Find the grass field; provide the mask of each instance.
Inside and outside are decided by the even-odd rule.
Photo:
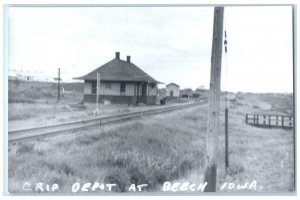
[[[102,181],[106,183],[117,183],[118,187],[114,191],[125,192],[131,183],[142,184],[148,184],[147,191],[161,191],[162,184],[166,181],[199,183],[203,182],[203,176],[207,113],[207,104],[198,107],[150,117],[116,126],[97,128],[91,128],[76,134],[63,135],[50,138],[24,142],[9,143],[9,192],[22,192],[22,185],[26,182],[33,184],[40,182],[47,184],[57,183],[60,187],[60,192],[71,192],[71,185],[76,182],[85,183],[89,182]],[[237,184],[242,184],[253,181],[257,181],[257,192],[281,192],[294,191],[294,132],[290,130],[276,129],[266,129],[254,127],[245,124],[245,113],[275,113],[290,114],[288,110],[293,110],[292,95],[262,94],[238,94],[237,101],[230,104],[229,117],[229,158],[230,166],[226,174],[224,168],[224,118],[221,117],[221,128],[219,138],[218,191],[246,191],[244,190],[221,188],[225,182]],[[222,116],[224,116],[224,104],[222,100]]]
[[[47,104],[56,103],[57,99],[57,83],[49,82],[31,82],[16,80],[10,80],[8,84],[8,99],[9,103],[15,103],[36,104],[36,103]],[[76,103],[80,102],[83,98],[83,83],[61,83],[61,85],[64,89],[67,93],[63,95],[63,93],[61,90],[61,100],[67,102],[72,103]]]
[[[15,80],[9,81],[8,88],[8,111],[9,129],[17,129],[14,127],[23,128],[28,128],[36,126],[42,126],[47,124],[63,122],[70,119],[84,117],[79,112],[87,110],[87,106],[81,104],[83,97],[83,83],[66,83],[62,84],[65,90],[71,92],[63,95],[59,104],[57,101],[57,84],[49,82],[29,82]],[[66,108],[66,104],[75,111],[75,114]]]

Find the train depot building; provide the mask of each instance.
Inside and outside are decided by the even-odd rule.
[[[157,84],[160,84],[160,82],[156,80],[142,70],[131,62],[130,56],[128,56],[126,61],[120,59],[120,53],[116,52],[115,58],[107,63],[103,65],[89,73],[81,77],[75,78],[73,79],[84,80],[84,102],[96,102],[97,84],[97,73],[101,74],[100,75],[100,86],[99,103],[107,101],[113,104],[123,104],[134,105],[142,103],[148,105],[152,105],[156,104],[158,93],[158,89]]]
[[[167,85],[166,86],[166,96],[170,98],[179,98],[180,94],[180,86],[175,83],[171,83]]]

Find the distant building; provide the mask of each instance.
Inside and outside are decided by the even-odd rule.
[[[180,91],[180,97],[183,98],[199,98],[201,94],[199,93],[201,92],[194,91],[190,91],[182,90],[184,91]]]
[[[229,93],[226,95],[225,93],[225,99],[230,100],[228,101],[235,102],[237,100],[236,96],[237,95],[233,93]]]
[[[166,85],[166,96],[169,97],[174,97],[178,98],[180,95],[180,86],[174,83],[169,83],[171,84]]]
[[[44,82],[48,82],[52,79],[44,74],[43,72],[31,71],[16,70],[12,70],[10,71],[9,72],[8,79],[11,80],[29,81],[30,82],[36,81]]]
[[[112,103],[121,104],[134,104],[143,103],[149,105],[156,104],[156,98],[158,94],[158,88],[157,86],[160,82],[156,80],[142,70],[130,61],[130,56],[128,56],[126,61],[120,59],[120,53],[116,51],[116,55],[114,59],[85,75],[74,79],[84,80],[84,102],[96,102],[96,96],[97,74],[98,72],[100,75],[100,89],[99,102],[108,101]]]
[[[195,90],[205,90],[205,86],[201,85],[202,86],[200,86]]]
[[[18,79],[16,80],[29,81],[34,81],[34,79],[35,81],[34,76],[30,75],[25,74],[27,75],[23,75],[17,74],[16,78]]]

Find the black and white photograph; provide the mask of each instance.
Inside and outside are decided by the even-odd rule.
[[[8,147],[3,149],[7,156],[7,190],[9,195],[136,195],[180,195],[229,194],[251,195],[264,194],[277,195],[281,193],[293,196],[296,192],[295,89],[294,81],[295,61],[295,5],[171,5],[140,4],[88,5],[47,5],[13,4],[4,6],[4,28],[6,32],[7,56],[3,74],[7,84],[6,96],[7,100],[7,130],[3,135]]]

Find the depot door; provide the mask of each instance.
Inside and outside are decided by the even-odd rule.
[[[147,84],[145,83],[143,84],[142,85],[142,96],[147,96]]]

